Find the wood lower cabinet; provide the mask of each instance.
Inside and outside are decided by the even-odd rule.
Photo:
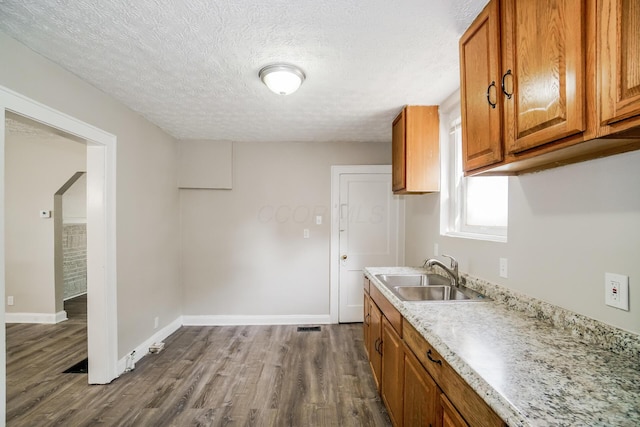
[[[383,295],[374,284],[365,282],[365,320],[370,320],[364,328],[365,340],[368,345],[369,360],[377,388],[382,397],[394,426],[427,426],[431,427],[454,426],[506,427],[505,423],[495,413],[448,364],[438,353]]]
[[[404,358],[404,406],[403,410],[404,418],[404,425],[409,426],[414,426],[433,427],[440,426],[440,421],[442,418],[442,409],[439,398],[441,393],[439,388],[435,382],[422,366],[410,349],[406,348]]]
[[[403,408],[404,346],[401,338],[391,325],[387,318],[383,316],[382,321],[382,373],[381,396],[386,406],[393,425],[398,427],[403,426]]]

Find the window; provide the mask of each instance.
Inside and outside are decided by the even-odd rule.
[[[443,190],[441,194],[441,234],[486,240],[506,242],[507,236],[508,212],[508,177],[464,177],[462,170],[462,156],[461,123],[459,115],[455,114],[454,119],[450,121],[448,136],[442,143],[443,153]]]

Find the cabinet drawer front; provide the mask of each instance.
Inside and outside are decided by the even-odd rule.
[[[386,298],[375,286],[371,286],[370,291],[371,297],[376,304],[380,309],[383,314],[396,331],[401,338],[402,336],[402,317],[400,313]]]
[[[433,348],[410,323],[404,320],[403,328],[404,338],[407,345],[413,352],[421,363],[438,384],[441,384],[443,380],[443,368],[445,363],[441,356]]]

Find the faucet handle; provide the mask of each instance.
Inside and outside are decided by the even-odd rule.
[[[458,261],[452,256],[444,254],[441,255],[444,257],[450,258],[451,262],[450,266],[452,267],[450,268],[457,269],[458,267]]]

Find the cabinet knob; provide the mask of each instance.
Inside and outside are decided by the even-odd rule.
[[[347,260],[348,256],[345,254],[341,256],[341,260]]]

